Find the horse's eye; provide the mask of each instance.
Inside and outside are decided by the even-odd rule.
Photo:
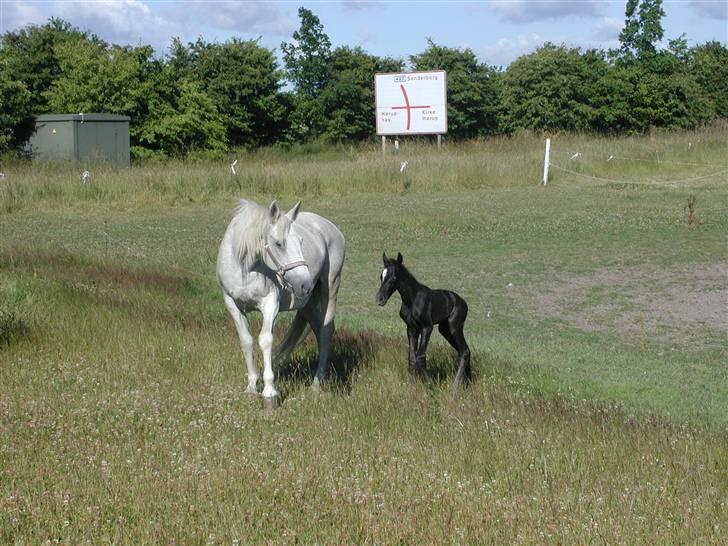
[[[275,244],[278,248],[283,248],[283,246],[282,242],[278,241],[276,241]]]

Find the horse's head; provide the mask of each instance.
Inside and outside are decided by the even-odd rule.
[[[398,276],[403,264],[403,257],[399,252],[395,261],[387,258],[386,253],[383,253],[383,260],[384,268],[380,276],[380,287],[376,295],[375,302],[381,306],[385,305],[397,287]]]
[[[264,263],[274,271],[281,285],[293,291],[295,297],[300,298],[308,297],[313,288],[313,281],[307,264],[304,259],[302,251],[302,239],[291,233],[291,227],[297,218],[301,202],[299,201],[289,212],[282,214],[276,202],[272,201],[268,213],[269,226],[266,232],[265,249],[263,259]]]

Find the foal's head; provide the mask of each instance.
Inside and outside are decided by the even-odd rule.
[[[378,292],[375,298],[375,302],[380,306],[384,306],[393,293],[397,288],[398,278],[403,268],[403,257],[399,252],[395,261],[387,258],[386,253],[383,253],[383,260],[384,268],[380,277],[381,284]]]

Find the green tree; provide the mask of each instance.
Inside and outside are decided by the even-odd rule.
[[[314,138],[322,134],[325,116],[320,99],[321,94],[331,78],[331,43],[318,17],[306,8],[300,7],[298,12],[301,22],[299,30],[293,33],[293,41],[289,43],[283,42],[281,48],[286,69],[287,78],[294,86],[296,95],[293,101],[294,111],[292,115],[293,130],[297,133],[299,138]]]
[[[716,116],[728,120],[728,48],[719,42],[712,41],[692,48],[689,53],[689,69],[706,98],[710,101],[712,109]]]
[[[137,52],[132,49],[81,39],[75,39],[56,44],[55,51],[61,73],[44,94],[48,101],[49,110],[59,112],[105,112],[129,115],[134,113],[143,94],[140,63]]]
[[[471,49],[456,49],[438,45],[428,38],[428,49],[422,53],[410,56],[410,62],[416,71],[433,70],[447,70],[448,132],[453,138],[470,138],[478,136],[492,134],[498,131],[498,74],[496,69],[479,62]]]
[[[8,73],[0,65],[0,154],[19,147],[26,139],[18,137],[29,133],[28,129],[22,130],[17,129],[31,118],[31,95],[23,83],[10,78]]]
[[[625,25],[619,36],[621,47],[620,51],[623,60],[643,59],[648,58],[657,52],[656,45],[664,36],[664,31],[662,25],[662,19],[665,13],[662,7],[662,0],[627,0],[625,12]]]
[[[651,127],[682,128],[693,127],[711,117],[711,104],[690,68],[690,51],[684,36],[670,40],[668,49],[658,49],[658,43],[665,36],[661,21],[665,14],[661,0],[627,0],[625,25],[619,37],[621,45],[620,50],[609,52],[615,64],[610,72],[600,83],[602,92],[596,97],[599,124],[630,132],[646,130]],[[614,126],[614,119],[621,120]]]
[[[212,99],[225,122],[228,143],[233,146],[255,146],[274,142],[285,128],[287,110],[280,95],[281,77],[273,52],[260,46],[257,40],[242,41],[234,39],[221,44],[209,44],[199,40],[191,46],[186,58],[179,54],[174,59],[181,66],[187,63],[204,90]]]
[[[712,113],[709,101],[684,62],[671,52],[664,51],[656,53],[649,63],[618,64],[612,67],[597,81],[591,102],[594,107],[593,128],[606,132],[629,133],[644,132],[652,127],[675,128],[691,128],[709,119]]]
[[[331,43],[318,17],[306,8],[300,7],[298,12],[301,23],[299,30],[293,32],[293,42],[280,44],[284,61],[287,71],[288,79],[293,83],[298,93],[309,99],[316,99],[328,82],[331,75],[330,63],[331,51]]]
[[[501,97],[504,110],[503,124],[505,129],[564,130],[582,131],[590,129],[594,113],[593,98],[595,94],[595,83],[606,73],[608,65],[599,51],[589,51],[583,54],[578,50],[547,43],[533,53],[520,57],[510,65],[503,76]]]
[[[7,147],[18,147],[27,141],[34,129],[33,116],[49,112],[45,93],[62,72],[56,55],[55,46],[70,40],[84,39],[100,42],[98,38],[81,31],[61,19],[51,18],[44,26],[30,25],[17,31],[4,33],[0,38],[0,68],[3,88],[0,103],[0,110],[4,112],[2,130]]]
[[[339,47],[333,51],[331,57],[331,78],[321,93],[320,102],[325,115],[323,130],[323,136],[328,140],[339,142],[365,139],[374,134],[375,118],[374,76],[378,72],[401,72],[404,66],[401,60],[377,57],[366,53],[360,48]]]
[[[61,74],[62,70],[56,54],[56,46],[71,40],[85,40],[97,43],[104,43],[95,36],[79,30],[67,22],[56,18],[52,18],[43,26],[31,25],[17,31],[4,33],[0,39],[0,49],[5,68],[14,79],[23,83],[32,96],[32,108],[35,113],[44,113],[48,111],[46,98],[44,94]]]
[[[201,88],[197,82],[189,78],[175,79],[172,68],[166,67],[158,79],[159,87],[151,106],[149,114],[140,125],[137,136],[138,146],[135,150],[135,155],[143,157],[153,155],[183,157],[193,154],[210,154],[220,156],[227,148],[225,126],[214,102]],[[165,82],[171,84],[170,88],[162,86]],[[175,90],[171,93],[165,91],[171,89]]]
[[[154,154],[181,156],[207,150],[217,153],[225,149],[225,128],[220,114],[214,102],[190,75],[154,59],[149,45],[134,48],[110,45],[77,38],[56,45],[56,54],[61,72],[46,93],[49,107],[58,112],[106,112],[131,116],[130,131],[132,150],[136,158]]]

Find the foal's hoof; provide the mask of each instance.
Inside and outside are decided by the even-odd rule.
[[[269,397],[262,397],[263,408],[268,410],[275,409],[280,406],[280,397],[276,394],[275,396]]]

